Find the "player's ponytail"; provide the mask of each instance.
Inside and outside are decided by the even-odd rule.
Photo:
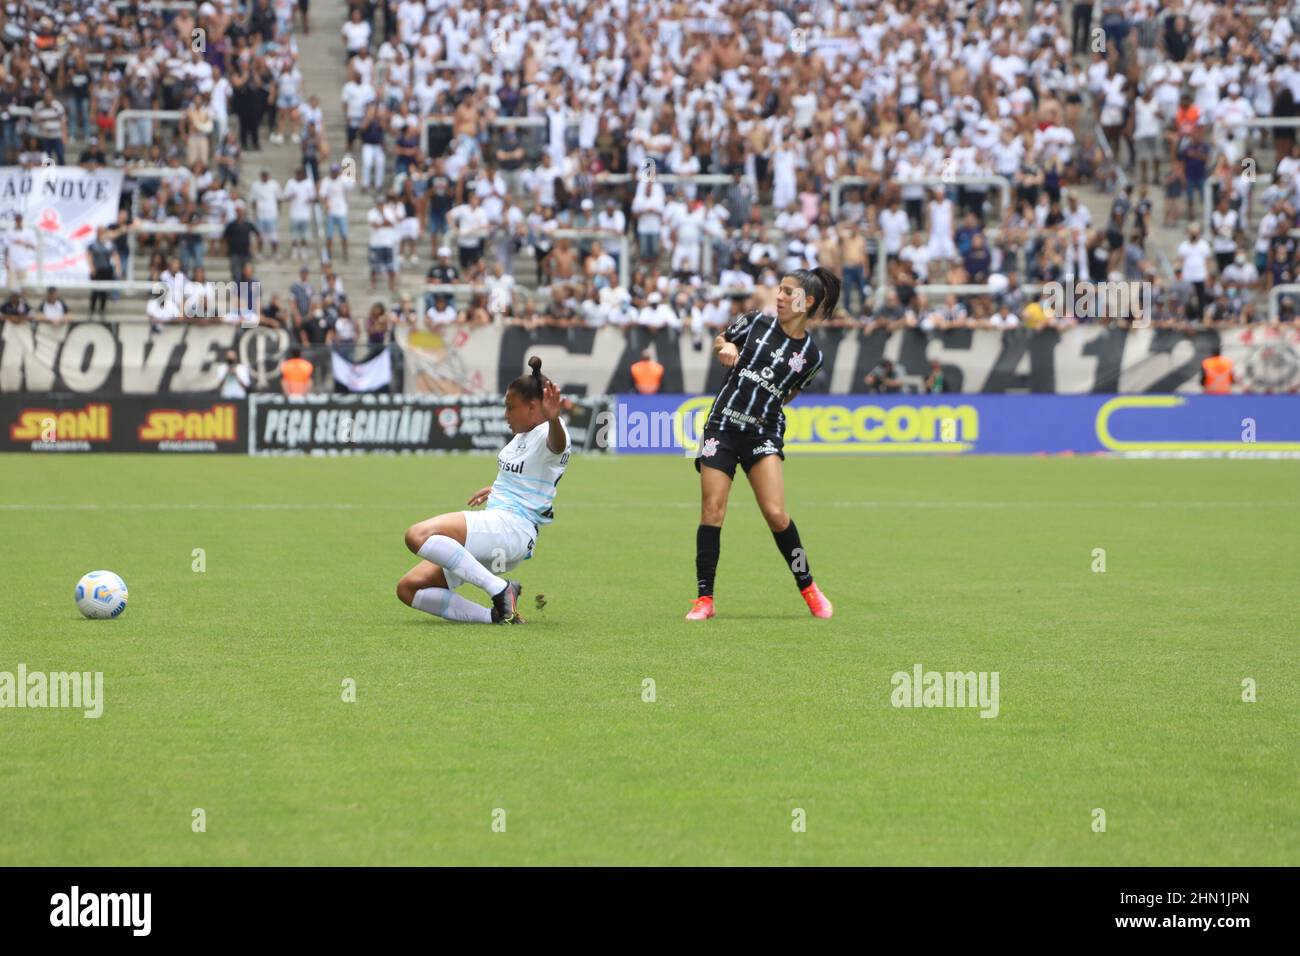
[[[809,297],[815,301],[815,310],[806,316],[810,320],[820,314],[828,316],[832,315],[838,303],[842,282],[830,269],[818,267],[812,270],[800,269],[786,273],[795,280]]]
[[[824,294],[820,302],[820,313],[825,316],[830,317],[834,312],[838,304],[842,283],[840,278],[827,268],[819,267],[812,271],[821,278],[824,288]]]
[[[525,401],[533,401],[542,399],[547,378],[541,374],[542,361],[540,357],[534,356],[527,361],[532,373],[525,373],[514,380],[508,388]]]

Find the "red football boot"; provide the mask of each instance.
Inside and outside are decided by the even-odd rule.
[[[800,591],[811,612],[815,617],[827,619],[832,618],[833,608],[831,603],[820,590],[815,582]]]

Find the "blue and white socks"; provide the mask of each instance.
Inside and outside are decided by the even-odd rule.
[[[418,590],[412,599],[412,607],[450,621],[458,622],[491,624],[491,609],[476,604],[448,589],[435,587]]]
[[[507,586],[507,582],[486,569],[465,547],[452,538],[442,535],[433,535],[425,541],[418,552],[419,556],[448,570],[452,571],[467,582],[482,589],[490,596],[496,596]]]

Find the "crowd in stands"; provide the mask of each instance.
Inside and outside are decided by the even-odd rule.
[[[306,26],[306,5],[287,0],[206,0],[180,12],[97,0],[35,0],[0,12],[0,146],[5,163],[34,166],[46,161],[176,168],[176,176],[127,177],[118,223],[101,232],[88,256],[93,277],[122,277],[133,252],[138,276],[174,284],[208,280],[206,258],[223,254],[232,280],[255,281],[268,256],[303,262],[300,282],[262,297],[260,320],[292,329],[299,343],[382,341],[401,325],[609,326],[683,329],[700,340],[747,308],[772,308],[782,271],[822,264],[845,276],[843,300],[827,324],[849,328],[1055,328],[1118,321],[1044,308],[1044,283],[1149,282],[1153,324],[1187,328],[1268,320],[1267,292],[1299,275],[1300,145],[1292,129],[1248,126],[1256,117],[1300,118],[1300,44],[1292,5],[1176,0],[878,2],[859,0],[774,7],[747,0],[616,0],[594,4],[539,0],[353,0],[340,36],[339,89],[305,89],[294,30]],[[347,290],[333,268],[348,260],[351,205],[364,203],[368,288]],[[255,167],[264,143],[300,149],[300,169],[281,183]],[[323,102],[340,103],[345,151],[332,155]],[[126,109],[179,109],[179,123],[116,118]],[[7,255],[21,260],[29,232],[16,222],[3,232]],[[154,322],[203,320],[152,302]],[[1109,215],[1094,219],[1086,195],[1108,190]],[[726,182],[674,182],[675,175],[720,175]],[[410,293],[402,274],[423,276],[429,288]],[[1164,253],[1158,238],[1175,229],[1186,233]],[[86,314],[103,314],[106,294],[97,292]],[[931,286],[984,286],[984,291],[926,291]],[[1284,297],[1281,318],[1295,321],[1297,309]],[[832,202],[832,183],[854,178]]]

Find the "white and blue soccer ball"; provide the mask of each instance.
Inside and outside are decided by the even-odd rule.
[[[111,571],[97,570],[85,574],[76,585],[75,600],[78,608],[85,617],[92,619],[111,619],[120,616],[126,608],[128,599],[128,589],[121,577]]]

